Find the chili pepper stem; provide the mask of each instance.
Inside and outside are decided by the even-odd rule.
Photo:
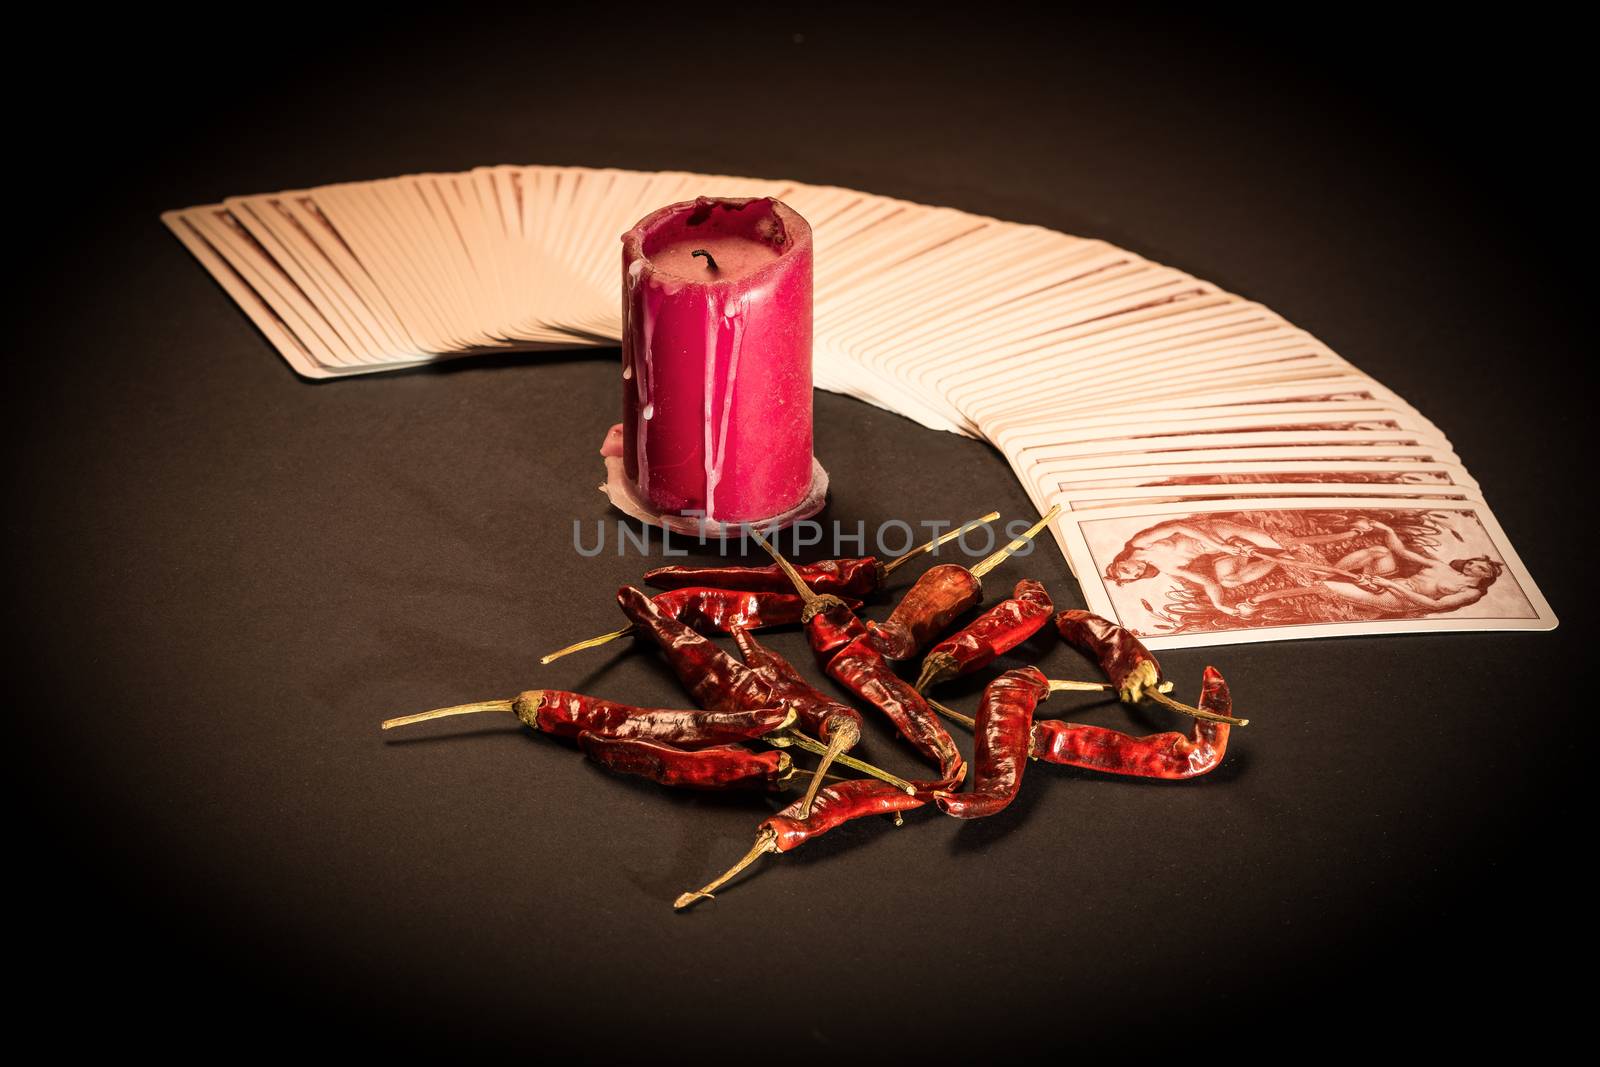
[[[940,714],[971,729],[975,729],[975,720],[935,701],[925,698],[927,704]]]
[[[753,528],[749,531],[751,537],[769,554],[793,585],[805,605],[802,614],[802,622],[808,622],[817,614],[837,605],[842,606],[845,601],[829,594],[818,594],[813,591],[790,563]]]
[[[775,731],[763,736],[762,740],[776,747],[787,747],[791,745],[820,756],[828,755],[829,746],[796,730]],[[875,766],[842,753],[836,753],[832,762],[856,770],[892,785],[910,795],[915,795],[915,788],[909,782]]]
[[[1166,695],[1158,689],[1146,689],[1145,694],[1158,703],[1174,711],[1204,720],[1238,726],[1248,725],[1248,719],[1219,714],[1182,703]]]
[[[1000,512],[990,512],[930,541],[916,547],[888,562],[883,565],[883,573],[885,577],[901,566],[913,559],[930,552],[951,540],[978,526],[997,520],[1000,516]]]
[[[701,899],[714,899],[714,892],[746,868],[762,855],[777,851],[777,833],[770,829],[764,829],[760,833],[750,851],[719,877],[699,890],[685,893],[679,896],[674,903],[674,910],[681,910]]]
[[[836,760],[859,741],[860,731],[854,722],[841,716],[831,720],[836,724],[830,732],[827,749],[823,754],[799,806],[798,818],[803,820],[809,818],[813,801],[822,784],[826,772]]]
[[[1115,688],[1111,683],[1070,680],[1060,680],[1050,679],[1048,683],[1050,692],[1067,691],[1090,692],[1103,692],[1110,691]],[[1172,691],[1173,683],[1169,681],[1164,681],[1153,687],[1149,687],[1149,691],[1158,691],[1163,694]]]
[[[781,570],[805,603],[807,612],[816,605],[835,602],[844,603],[836,597],[830,597],[829,593],[814,592],[790,561],[785,558],[760,534],[750,529],[750,536],[755,537],[755,543],[762,546]]]
[[[1110,683],[1090,682],[1071,680],[1060,680],[1050,679],[1048,683],[1050,692],[1066,691],[1089,692],[1099,692],[1108,691],[1114,688]]]
[[[1048,681],[1049,692],[1074,691],[1101,692],[1109,690],[1113,687],[1109,683],[1089,682],[1053,679]],[[975,728],[975,720],[933,700],[925,698],[930,707],[946,717],[971,729]],[[1163,682],[1160,687],[1160,692],[1164,693],[1172,688],[1172,682]],[[1203,713],[1203,717],[1211,717],[1213,713]],[[1192,711],[1199,712],[1199,708]]]
[[[914,687],[920,694],[943,675],[946,671],[951,669],[952,661],[950,657],[939,652],[928,657],[923,663],[919,677]]]
[[[1024,533],[1004,547],[970,569],[974,577],[981,578],[996,567],[1010,555],[1025,545],[1041,530],[1060,513],[1061,507],[1059,504],[1053,507]]]
[[[484,712],[513,712],[514,700],[507,699],[472,703],[432,710],[386,720],[381,723],[381,729],[386,730],[440,718]]]
[[[541,665],[545,665],[576,652],[599,646],[618,639],[633,632],[635,628],[631,625],[612,632],[572,644],[542,657],[539,661]]]
[[[791,764],[788,773],[778,780],[786,786],[796,778],[802,775],[811,775],[813,771]],[[842,782],[854,780],[845,776],[828,774],[822,776],[826,781]]]

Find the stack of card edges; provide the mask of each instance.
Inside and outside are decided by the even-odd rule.
[[[805,215],[815,234],[815,383],[941,430],[985,438],[1006,455],[1041,512],[1060,504],[1053,532],[1092,609],[1135,630],[1157,648],[1317,636],[1459,629],[1552,629],[1556,620],[1442,432],[1406,402],[1272,310],[1106,242],[840,188],[714,175],[540,166],[502,166],[241,197],[163,215],[167,224],[302,376],[321,378],[388,370],[488,352],[618,345],[621,329],[619,234],[655,208],[699,196],[775,196]]]

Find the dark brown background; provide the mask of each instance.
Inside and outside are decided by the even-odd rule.
[[[75,28],[72,63],[82,102],[41,81],[18,99],[38,165],[22,221],[42,224],[13,353],[13,550],[20,840],[26,1017],[83,1041],[189,1043],[215,1025],[254,1048],[528,1047],[754,1055],[778,1063],[866,1048],[1005,1052],[1044,1034],[1060,1052],[1236,1051],[1288,1022],[1303,1046],[1364,1048],[1380,1031],[1440,1046],[1520,1028],[1535,997],[1548,1009],[1547,960],[1587,942],[1562,871],[1587,842],[1569,837],[1577,720],[1567,712],[1589,584],[1568,460],[1589,428],[1588,401],[1569,392],[1578,283],[1557,250],[1576,241],[1565,158],[1577,89],[1559,33],[1534,27],[1413,26],[1340,12],[1341,23],[1294,28],[1246,19],[1050,24],[813,14],[498,21],[452,12],[441,23],[219,22],[192,48],[144,24]],[[488,720],[380,736],[383,716],[546,684],[644,703],[682,702],[654,657],[622,644],[540,670],[538,653],[618,624],[610,593],[645,562],[572,552],[572,522],[612,521],[596,491],[598,440],[617,415],[615,352],[500,360],[321,386],[300,382],[157,220],[158,211],[240,193],[504,161],[743,172],[851,186],[1106,238],[1264,301],[1409,398],[1450,435],[1565,624],[1555,635],[1396,636],[1165,654],[1188,696],[1208,660],[1225,669],[1250,726],[1213,777],[1184,786],[1123,781],[1034,766],[1021,799],[1000,818],[851,827],[766,867],[688,914],[669,905],[747,847],[763,801],[677,795],[598,772],[565,747]],[[834,395],[817,395],[818,454],[834,476],[830,516],[849,523],[1026,513],[1026,498],[996,452]],[[1051,549],[996,576],[1043,573],[1062,606],[1081,598]],[[1073,653],[1041,641],[1027,655],[1062,675],[1087,669]],[[884,730],[866,748],[891,767],[915,766]],[[1125,722],[1118,708],[1086,705],[1080,717]]]

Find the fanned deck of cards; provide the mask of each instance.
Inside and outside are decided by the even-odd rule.
[[[815,383],[933,427],[989,440],[1005,454],[1040,510],[1063,506],[1053,531],[1092,609],[1133,629],[1156,648],[1337,635],[1446,630],[1552,629],[1557,621],[1443,434],[1406,402],[1270,309],[1101,241],[835,187],[724,176],[540,166],[502,166],[241,197],[166,214],[162,218],[298,372],[312,379],[361,374],[498,351],[618,345],[621,331],[619,235],[655,207],[700,196],[776,196],[806,216],[815,235]]]

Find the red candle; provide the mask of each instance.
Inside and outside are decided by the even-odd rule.
[[[810,227],[799,214],[775,199],[701,198],[655,210],[623,236],[623,457],[625,474],[640,500],[663,514],[700,514],[724,524],[772,519],[802,504],[812,487],[812,243]]]

